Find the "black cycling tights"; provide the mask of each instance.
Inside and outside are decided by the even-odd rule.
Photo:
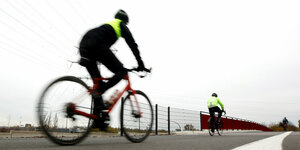
[[[100,86],[98,91],[103,93],[108,89],[112,87],[117,84],[120,80],[122,80],[127,73],[126,69],[123,66],[123,65],[116,57],[111,51],[112,50],[106,49],[108,50],[101,50],[100,49],[101,53],[98,53],[99,57],[96,56],[96,59],[93,59],[94,56],[90,58],[91,62],[86,65],[87,70],[92,78],[97,78],[101,77],[100,72],[97,66],[97,61],[101,62],[103,65],[107,67],[110,71],[114,73],[114,75],[107,83],[101,82],[100,81]]]
[[[218,118],[221,118],[222,112],[222,110],[218,107],[217,106],[215,107],[209,108],[210,117],[214,120],[215,117],[214,116],[215,112],[218,112]]]
[[[100,72],[98,68],[97,63],[98,62],[102,63],[105,66],[112,72],[114,73],[114,76],[107,82],[106,83],[101,81],[99,84],[100,85],[98,91],[98,92],[103,93],[107,90],[115,85],[127,75],[127,71],[123,66],[123,65],[112,52],[110,49],[97,48],[95,49],[80,49],[80,53],[81,57],[86,58],[85,61],[86,62],[81,65],[85,66],[91,77],[92,78],[100,78],[101,76]],[[104,104],[102,98],[100,104],[95,104],[96,106],[99,105],[97,106]]]

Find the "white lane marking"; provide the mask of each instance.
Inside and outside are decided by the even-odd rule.
[[[239,147],[232,149],[235,150],[282,150],[282,145],[283,139],[287,136],[293,132],[285,132],[285,133],[274,136],[260,140],[250,143],[243,145]]]

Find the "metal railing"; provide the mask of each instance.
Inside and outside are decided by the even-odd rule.
[[[154,115],[153,127],[152,127],[154,135],[163,134],[171,134],[171,132],[180,131],[201,131],[205,129],[208,129],[208,125],[209,113],[204,111],[197,111],[178,108],[166,107],[157,105],[156,103],[153,107]],[[222,116],[223,125],[225,130],[251,130],[272,131],[268,127],[253,121],[248,120],[235,117],[228,116],[224,115],[226,116]],[[121,133],[122,136],[122,130]]]
[[[160,106],[159,107],[157,103],[155,106],[155,114],[154,131],[156,135],[159,134],[159,131],[164,131],[168,133],[169,134],[173,131],[201,131],[204,129],[208,129],[208,125],[209,113],[204,111],[196,111],[184,109],[167,107]],[[225,130],[253,130],[270,131],[272,130],[263,125],[255,122],[244,119],[233,117],[228,116],[224,115],[226,116],[222,116],[223,125]]]

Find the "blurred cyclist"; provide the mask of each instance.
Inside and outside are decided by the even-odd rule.
[[[288,121],[286,117],[284,117],[283,122],[282,120],[284,131],[288,130],[287,129],[287,127]]]
[[[224,110],[224,106],[221,101],[216,97],[218,97],[216,93],[213,93],[211,99],[210,97],[207,101],[207,105],[209,110],[210,116],[210,121],[211,131],[214,132],[214,126],[213,128],[212,124],[215,120],[215,112],[218,112],[218,118],[217,122],[219,123],[222,113]],[[218,107],[218,103],[221,106],[222,110]]]
[[[96,28],[89,30],[83,37],[80,43],[79,51],[81,56],[80,64],[86,68],[90,75],[92,79],[97,78],[101,78],[100,72],[97,66],[97,62],[101,62],[105,66],[115,75],[107,82],[99,81],[99,88],[97,91],[100,96],[96,97],[94,95],[94,106],[93,114],[100,116],[100,120],[95,121],[93,126],[101,129],[105,129],[108,125],[107,120],[108,122],[109,118],[106,112],[101,110],[107,109],[104,103],[101,95],[107,90],[115,85],[127,75],[127,70],[123,66],[123,65],[110,49],[111,46],[117,41],[119,37],[123,37],[130,48],[137,61],[138,65],[138,70],[141,71],[145,70],[144,64],[140,56],[140,53],[137,45],[129,29],[126,25],[128,24],[129,20],[127,13],[123,10],[119,10],[115,15],[114,20],[106,23]]]

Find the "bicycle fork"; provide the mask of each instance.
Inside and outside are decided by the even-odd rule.
[[[130,97],[129,95],[129,97],[128,100],[129,98],[131,108],[132,110],[132,114],[135,118],[139,118],[142,117],[142,113],[138,102],[137,100],[136,93],[135,91],[132,91],[132,96],[133,94],[135,102],[137,109],[138,110],[135,110],[134,105],[132,101],[133,101]]]

